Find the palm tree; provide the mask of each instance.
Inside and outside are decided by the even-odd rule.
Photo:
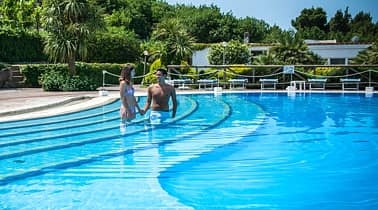
[[[258,65],[273,65],[278,63],[277,59],[274,54],[270,53],[266,53],[268,54],[262,54],[254,57],[253,60],[253,64]]]
[[[321,58],[310,51],[307,46],[302,39],[291,31],[283,33],[279,40],[279,45],[275,46],[270,49],[270,53],[274,54],[274,56],[280,63],[277,64],[318,64],[322,63]]]
[[[102,27],[102,21],[98,14],[98,10],[95,5],[95,1],[81,0],[46,0],[44,3],[44,11],[45,27],[48,34],[45,43],[45,52],[49,55],[49,59],[54,62],[59,62],[68,63],[69,70],[71,75],[76,74],[75,66],[76,58],[78,56],[84,59],[87,55],[88,41],[93,32]]]
[[[352,63],[359,64],[378,64],[378,42],[374,42],[370,47],[360,52],[359,53],[356,58],[352,60]]]
[[[164,44],[164,50],[161,54],[161,60],[163,65],[172,64],[180,64],[182,60],[188,61],[193,51],[193,45],[195,41],[193,37],[189,35],[187,31],[183,25],[176,19],[168,19],[163,21],[157,25],[157,29],[153,33],[153,39],[162,41]]]

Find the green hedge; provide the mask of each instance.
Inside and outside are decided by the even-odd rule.
[[[91,63],[97,62],[100,63],[119,63],[134,62],[139,60],[142,53],[140,47],[140,41],[133,34],[123,33],[114,34],[110,33],[98,33],[95,39],[91,41],[90,46],[88,52],[87,61]]]
[[[83,76],[75,75],[73,76],[68,74],[68,72],[62,72],[56,71],[52,70],[54,71],[47,71],[42,74],[40,78],[40,83],[42,84],[42,88],[47,91],[86,91],[95,90],[97,86],[91,78],[87,76]]]
[[[38,33],[26,32],[23,31],[17,32],[10,30],[4,29],[0,29],[0,62],[14,63],[33,62],[37,62],[46,61],[48,57],[43,54],[43,42],[42,38]]]
[[[77,62],[76,65],[77,77],[72,78],[64,77],[68,80],[71,80],[72,85],[68,85],[70,86],[66,89],[69,89],[79,83],[77,80],[79,78],[93,82],[96,87],[102,87],[103,70],[104,70],[115,75],[120,75],[121,69],[126,64],[111,64],[89,63],[85,63]],[[42,87],[41,76],[46,75],[45,77],[53,78],[53,74],[48,74],[48,72],[53,72],[60,75],[68,75],[68,66],[65,64],[31,64],[29,65],[21,66],[21,71],[24,76],[25,80],[25,86],[30,87]],[[106,84],[112,84],[119,85],[118,76],[113,76],[106,74]]]

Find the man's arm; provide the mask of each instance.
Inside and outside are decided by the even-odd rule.
[[[140,114],[143,115],[144,115],[144,110],[143,110],[140,108],[135,96],[133,97],[134,99],[134,105],[137,109]]]
[[[172,117],[173,119],[176,115],[177,105],[176,95],[175,88],[172,88],[172,92],[171,94],[173,107],[172,110]]]
[[[152,99],[152,95],[151,90],[152,86],[150,86],[147,91],[148,91],[148,92],[146,103],[144,107],[143,112],[146,113],[149,108],[151,104]]]

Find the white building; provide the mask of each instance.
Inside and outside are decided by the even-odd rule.
[[[361,51],[371,46],[371,44],[349,43],[336,43],[335,39],[334,42],[322,42],[320,41],[316,42],[312,42],[308,41],[306,42],[310,50],[321,57],[322,58],[327,60],[327,64],[345,64],[345,65],[349,64],[349,60],[355,58],[358,54]]]
[[[371,46],[371,44],[349,43],[337,43],[336,40],[305,40],[305,42],[308,46],[310,51],[311,51],[318,55],[322,58],[327,60],[327,64],[345,64],[345,65],[349,64],[349,60],[355,58],[359,52]],[[199,51],[194,51],[192,58],[192,66],[204,66],[209,65],[208,56],[209,48],[204,49]],[[250,47],[250,51],[254,54],[259,54],[267,51],[272,47],[267,45],[268,46],[256,46]]]

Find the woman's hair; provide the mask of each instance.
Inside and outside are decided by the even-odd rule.
[[[156,72],[159,71],[163,74],[162,75],[166,76],[167,75],[167,71],[166,70],[162,68],[158,68],[156,71]]]
[[[133,69],[128,66],[124,67],[121,71],[121,74],[119,80],[120,81],[124,81],[128,84],[130,84],[131,80],[131,70]]]

